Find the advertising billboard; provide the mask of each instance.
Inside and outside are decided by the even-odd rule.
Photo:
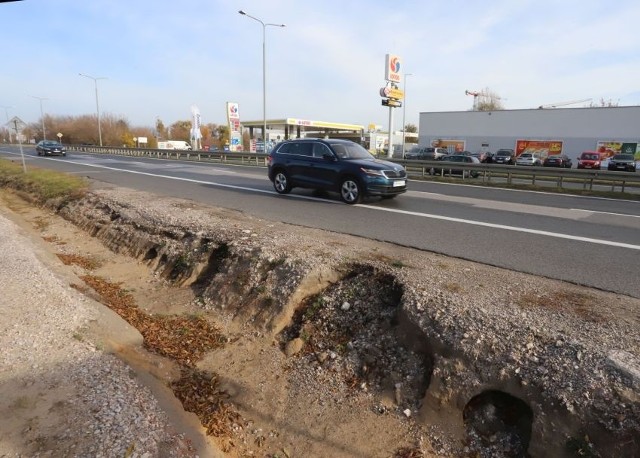
[[[543,159],[551,155],[558,155],[562,153],[563,142],[558,140],[523,140],[516,140],[516,155],[519,156],[523,153],[536,153]]]
[[[640,142],[605,141],[598,141],[597,143],[596,150],[607,158],[611,157],[616,154],[633,154],[636,160],[640,160]]]
[[[242,151],[242,138],[240,124],[239,110],[238,103],[227,102],[227,115],[229,132],[230,146],[231,151]]]
[[[399,56],[392,54],[386,54],[385,61],[385,79],[390,82],[399,83],[401,82],[401,70],[402,68],[401,59]]]
[[[461,152],[465,150],[465,141],[456,139],[445,139],[437,138],[439,139],[434,139],[430,142],[430,146],[434,147],[438,147],[445,148],[450,152]]]

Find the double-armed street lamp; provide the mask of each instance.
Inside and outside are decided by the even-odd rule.
[[[43,106],[42,104],[43,100],[48,100],[48,98],[35,96],[30,96],[32,97],[39,100],[40,103],[41,119],[43,134],[43,140],[46,140],[45,124],[44,117]]]
[[[263,50],[263,152],[266,153],[267,151],[266,116],[266,26],[281,27],[285,27],[285,24],[266,23],[259,19],[249,14],[242,10],[239,10],[238,13],[254,20],[258,22],[262,25],[263,31],[262,52]]]
[[[105,77],[94,77],[83,73],[79,73],[79,76],[81,76],[94,80],[96,105],[97,115],[98,130],[99,138],[99,145],[102,146],[101,126],[100,117],[99,103],[98,94],[98,88],[97,81],[101,79],[108,79]]]
[[[404,94],[403,113],[402,130],[403,134],[402,143],[402,157],[404,160],[405,153],[406,131],[406,126],[405,121],[406,113],[407,95],[406,91],[407,81],[408,77],[414,75],[411,73],[404,73]]]

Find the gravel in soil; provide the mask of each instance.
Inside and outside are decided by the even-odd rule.
[[[640,419],[636,366],[640,346],[638,300],[380,243],[259,220],[174,199],[156,199],[130,190],[107,190],[69,209],[67,215],[102,240],[111,250],[53,215],[25,209],[37,233],[48,239],[50,248],[63,254],[78,276],[113,295],[134,322],[148,328],[149,341],[159,335],[161,355],[176,357],[131,362],[154,370],[174,363],[179,368],[164,378],[184,404],[202,412],[200,424],[223,439],[219,443],[229,456],[522,456],[529,452],[541,457],[544,450],[597,454],[616,449],[615,456],[632,456],[640,447],[632,434]],[[211,333],[218,346],[172,349],[189,325],[203,325],[199,333]],[[79,255],[98,261],[83,266]],[[145,323],[161,315],[164,325]],[[136,253],[133,259],[117,253]],[[597,434],[581,433],[582,426]]]

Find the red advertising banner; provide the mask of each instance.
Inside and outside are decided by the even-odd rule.
[[[524,152],[531,153],[537,153],[543,158],[552,155],[557,155],[562,153],[562,148],[563,142],[555,140],[547,141],[549,140],[516,140],[516,155],[518,156]]]
[[[452,150],[456,152],[461,152],[465,150],[465,140],[449,139],[435,139],[431,141],[431,147],[439,147],[448,149],[450,151]]]

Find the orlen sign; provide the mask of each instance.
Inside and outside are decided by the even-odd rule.
[[[386,64],[385,77],[386,80],[391,82],[400,83],[401,81],[401,76],[402,60],[399,56],[392,54],[386,54],[385,61]]]

